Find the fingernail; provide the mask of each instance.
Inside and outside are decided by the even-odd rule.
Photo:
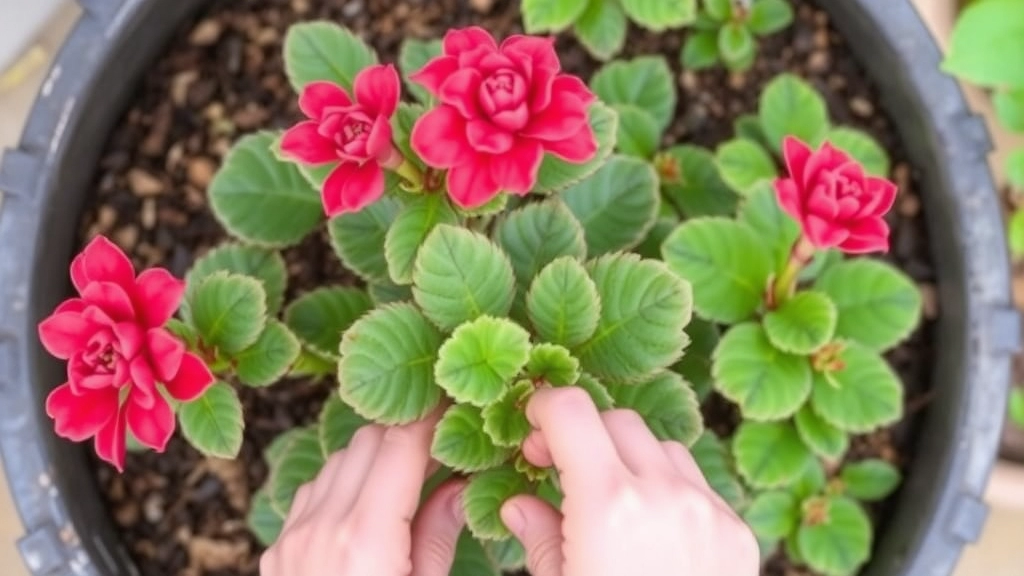
[[[501,518],[510,531],[517,535],[521,535],[526,527],[526,518],[521,508],[517,505],[510,502],[506,502],[501,509]]]

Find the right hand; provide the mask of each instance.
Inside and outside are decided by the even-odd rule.
[[[538,497],[523,495],[508,500],[501,509],[501,518],[526,548],[528,569],[535,576],[756,576],[759,572],[759,549],[751,530],[710,487],[687,449],[677,442],[659,442],[636,412],[627,409],[600,413],[587,394],[578,388],[537,389],[527,406],[527,417],[535,429],[522,445],[525,458],[539,467],[556,466],[565,496],[560,513]]]

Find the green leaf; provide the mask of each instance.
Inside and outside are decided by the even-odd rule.
[[[218,272],[209,276],[197,285],[188,305],[195,327],[204,344],[229,354],[237,353],[254,344],[262,332],[266,323],[266,296],[259,281],[250,277],[224,272]]]
[[[276,320],[270,320],[254,344],[235,356],[235,369],[240,382],[250,386],[267,386],[276,382],[286,374],[297,359],[301,350],[300,342],[285,325]]]
[[[529,333],[518,325],[507,319],[482,316],[458,327],[451,336],[440,348],[434,372],[437,383],[457,402],[483,407],[497,401],[507,390],[511,382],[526,364],[530,354]]]
[[[779,490],[775,490],[759,494],[744,512],[743,519],[751,528],[759,540],[774,541],[781,540],[790,534],[797,526],[800,521],[800,504],[795,496],[790,492]]]
[[[385,257],[385,240],[387,232],[401,211],[401,204],[395,198],[386,196],[356,213],[345,213],[331,219],[328,224],[332,248],[348,269],[354,272],[366,281],[372,283],[390,282],[390,278],[387,261]]]
[[[582,227],[563,202],[557,199],[551,199],[540,203],[532,203],[511,212],[497,222],[494,233],[494,241],[505,251],[511,262],[519,289],[524,293],[539,272],[558,257],[569,256],[579,259],[586,257],[586,246]]]
[[[503,541],[489,541],[484,545],[489,554],[504,572],[516,572],[525,568],[526,564],[526,551],[522,544],[515,538],[511,538]],[[476,574],[468,574],[465,576],[476,576]]]
[[[345,332],[340,347],[341,358],[338,374],[341,397],[363,417],[384,424],[402,424],[421,419],[437,406],[442,396],[442,390],[434,380],[434,366],[442,340],[441,334],[413,304],[399,303],[377,309],[361,318]]]
[[[713,490],[720,496],[735,510],[741,510],[747,506],[747,497],[744,489],[737,475],[731,455],[724,443],[711,430],[706,430],[703,434],[691,448],[691,452],[698,466]]]
[[[771,147],[766,137],[759,116],[752,114],[745,114],[736,118],[733,124],[735,137],[749,140],[760,145],[766,149]]]
[[[665,240],[675,229],[678,225],[679,221],[677,217],[673,216],[661,216],[655,223],[643,241],[634,248],[633,252],[646,259],[653,259],[657,260],[661,259],[661,246]]]
[[[789,3],[784,0],[756,0],[753,4],[747,17],[747,25],[752,32],[760,36],[774,34],[789,26],[794,18],[793,10]]]
[[[755,40],[750,30],[744,24],[735,22],[724,25],[720,30],[717,38],[719,53],[722,59],[731,70],[744,70],[750,67],[755,56],[756,47]]]
[[[788,260],[793,245],[800,234],[800,228],[794,220],[784,213],[777,201],[775,192],[772,186],[761,186],[745,198],[740,210],[739,220],[754,229],[757,233],[762,244],[766,246],[774,255],[771,266],[775,269],[782,269]]]
[[[590,54],[599,60],[606,61],[622,50],[625,43],[628,23],[626,16],[618,2],[610,2],[606,0],[589,0],[587,8],[576,22],[574,32],[577,38]]]
[[[594,377],[585,373],[580,374],[574,385],[581,388],[588,393],[598,410],[603,411],[613,409],[615,404],[613,399],[606,386]]]
[[[718,63],[720,59],[718,37],[714,32],[703,31],[691,34],[684,45],[681,58],[684,69],[693,70],[699,70],[711,67]]]
[[[686,328],[686,332],[690,339],[690,344],[687,348],[682,358],[672,369],[684,377],[687,381],[691,383],[699,399],[703,400],[713,388],[712,365],[712,355],[720,340],[719,330],[714,324],[695,316]]]
[[[199,336],[194,327],[176,318],[171,318],[164,326],[169,332],[183,341],[188,349],[196,349],[198,344]],[[184,307],[186,303],[184,300],[181,305]]]
[[[284,315],[285,322],[304,344],[318,354],[328,359],[337,357],[342,335],[352,324],[367,312],[373,308],[373,303],[364,291],[356,288],[340,287],[328,287],[314,290],[303,295],[293,301],[286,309]]]
[[[613,104],[613,108],[619,116],[619,129],[617,139],[616,150],[625,155],[642,159],[650,159],[657,150],[660,142],[661,132],[652,116],[644,110],[632,105],[622,104]]]
[[[644,112],[653,118],[659,134],[669,125],[675,113],[677,99],[674,76],[665,59],[659,56],[643,56],[627,61],[614,61],[602,67],[592,78],[590,82],[591,88],[601,101],[612,106],[627,105]]]
[[[877,351],[889,349],[910,335],[919,323],[921,312],[921,296],[917,287],[905,274],[880,261],[861,258],[844,261],[829,267],[816,282],[815,288],[828,295],[836,306],[838,317],[835,334],[837,338],[848,338]]]
[[[377,63],[377,56],[368,45],[346,29],[332,23],[322,21],[296,24],[289,26],[284,42],[284,59],[286,73],[293,88],[299,93],[305,85],[315,81],[327,81],[340,85],[351,94],[355,78],[359,72],[372,65]]]
[[[695,21],[697,16],[696,0],[620,0],[624,10],[631,20],[643,27],[655,32],[661,32],[667,29],[682,27]]]
[[[267,486],[271,504],[282,515],[287,516],[290,510],[296,493],[301,486],[313,480],[325,464],[325,458],[321,448],[316,428],[304,428],[289,438],[280,455],[280,459],[272,466]]]
[[[841,460],[849,448],[849,439],[846,433],[833,426],[816,414],[810,405],[805,405],[795,416],[794,421],[797,431],[804,442],[814,453],[833,462]]]
[[[562,0],[555,2],[548,0],[523,0],[521,6],[525,31],[529,34],[538,34],[547,32],[558,33],[568,28],[582,16],[588,5],[588,0]]]
[[[1008,56],[1024,53],[1024,14],[1017,0],[986,0],[967,7],[960,15],[953,30],[946,59],[943,65],[943,69],[975,84],[986,86],[1024,86],[1024,61]]]
[[[537,275],[527,295],[526,304],[531,322],[542,340],[572,348],[580,345],[593,335],[599,322],[601,311],[601,304],[596,285],[582,265],[571,257],[565,256],[557,259],[547,266]]]
[[[498,446],[484,430],[485,424],[484,418],[479,408],[465,404],[450,406],[437,425],[431,448],[431,455],[439,462],[459,472],[471,472],[489,469],[499,465],[507,460],[513,454],[510,448]]]
[[[674,372],[665,371],[642,383],[636,384],[608,384],[607,389],[618,407],[636,410],[657,438],[662,441],[673,440],[688,446],[693,444],[703,433],[703,422],[697,397],[690,385]]]
[[[814,458],[807,462],[807,465],[790,487],[790,491],[794,493],[798,499],[802,501],[819,494],[825,490],[827,481],[825,470],[821,460]]]
[[[869,349],[850,343],[841,356],[846,368],[830,374],[815,373],[811,399],[816,413],[838,429],[853,433],[866,433],[899,420],[902,415],[903,397],[902,383],[884,360]]]
[[[1007,180],[1014,189],[1019,190],[1024,190],[1024,148],[1014,150],[1008,155],[1006,163]]]
[[[502,317],[508,314],[514,297],[515,278],[509,259],[496,245],[480,234],[441,223],[428,235],[419,252],[413,272],[413,294],[416,302],[427,316],[443,330],[450,331],[461,324],[484,315]]]
[[[206,390],[202,396],[190,402],[181,404],[178,410],[178,416],[181,426],[181,432],[189,443],[204,455],[222,458],[232,459],[237,457],[242,444],[244,424],[241,404],[235,391],[230,385],[223,382],[216,382]]]
[[[463,500],[467,523],[474,536],[482,540],[504,540],[510,538],[511,534],[500,519],[500,508],[505,501],[515,495],[529,493],[529,483],[526,478],[512,467],[507,465],[500,468],[484,471],[473,476],[463,494]]]
[[[814,291],[799,292],[776,308],[766,314],[763,321],[765,332],[772,345],[785,352],[804,355],[811,354],[830,341],[834,335],[837,318],[836,307],[826,294]]]
[[[653,376],[679,359],[688,340],[683,330],[691,318],[692,294],[690,285],[669,271],[661,262],[641,259],[633,254],[615,254],[602,257],[589,263],[589,271],[602,302],[601,313],[596,334],[573,351],[584,370],[604,380],[624,383],[642,381]]]
[[[266,295],[267,311],[269,316],[275,316],[282,306],[287,280],[287,273],[284,260],[278,252],[254,246],[232,243],[228,243],[217,247],[207,253],[195,262],[185,278],[187,287],[186,291],[185,302],[189,300],[198,285],[206,278],[216,272],[223,271],[253,277],[261,282]]]
[[[707,150],[696,146],[685,145],[670,148],[665,154],[674,162],[675,178],[662,178],[662,186],[666,199],[676,208],[680,215],[692,218],[704,216],[732,216],[736,209],[738,197],[722,179],[715,164],[713,154]]]
[[[1009,414],[1011,421],[1015,423],[1018,427],[1024,428],[1024,390],[1018,387],[1011,389],[1009,404]]]
[[[707,15],[714,21],[720,22],[724,22],[731,19],[733,15],[733,0],[703,0],[703,4]]]
[[[715,161],[722,178],[735,191],[744,196],[748,195],[766,182],[773,182],[778,175],[775,161],[761,146],[754,142],[743,138],[738,138],[720,145],[716,152]]]
[[[231,235],[251,243],[269,246],[287,246],[297,244],[321,222],[324,214],[319,191],[315,190],[300,173],[294,164],[279,161],[270,149],[276,137],[266,132],[242,137],[228,154],[209,187],[210,204],[214,214]]]
[[[370,423],[360,416],[349,406],[344,403],[338,395],[332,394],[325,403],[320,413],[318,421],[317,434],[321,450],[325,458],[347,446],[358,429]]]
[[[420,247],[431,231],[439,224],[458,225],[458,218],[444,194],[432,194],[418,197],[404,207],[385,236],[385,255],[391,280],[398,284],[411,284],[415,260]]]
[[[641,241],[656,221],[659,202],[657,174],[649,163],[634,158],[614,156],[593,175],[564,191],[561,198],[581,224],[584,230],[588,252],[591,257],[618,250],[630,249]]]
[[[764,423],[746,421],[741,424],[733,440],[733,452],[739,473],[753,488],[770,489],[786,486],[799,478],[810,461],[814,459],[813,455],[803,443],[792,424],[781,422]]]
[[[806,516],[797,534],[799,548],[807,564],[816,571],[828,576],[846,576],[856,573],[861,565],[869,559],[871,551],[872,535],[871,522],[861,507],[854,501],[847,498],[830,498],[825,500],[825,518],[819,523],[808,523]]]
[[[537,183],[532,191],[543,194],[548,194],[560,191],[590,176],[600,168],[611,154],[616,142],[618,116],[609,106],[596,102],[589,107],[589,121],[599,148],[593,158],[587,162],[580,164],[562,160],[551,154],[545,155],[538,173]]]
[[[849,464],[843,467],[840,474],[840,478],[845,488],[845,494],[862,501],[875,501],[884,499],[892,493],[899,485],[901,481],[901,474],[897,468],[884,460],[876,459],[870,459]]]
[[[705,319],[721,323],[735,323],[751,318],[761,306],[769,277],[773,271],[771,254],[763,239],[750,227],[740,222],[718,217],[689,220],[679,227],[663,244],[664,260],[674,272],[694,285],[694,308]]]
[[[495,560],[491,556],[480,541],[476,540],[468,530],[464,530],[460,535],[456,545],[455,553],[450,571],[448,572],[449,576],[501,576],[501,571]]]
[[[424,170],[427,166],[412,148],[411,139],[412,130],[421,117],[426,113],[425,105],[400,102],[391,121],[393,134],[392,138],[402,155],[420,169]],[[386,182],[385,186],[388,193],[400,198],[410,196],[399,184],[405,181],[393,172],[385,171]]]
[[[993,97],[993,102],[997,116],[1004,127],[1015,132],[1024,132],[1024,87],[1016,87],[1012,89],[998,90]]]
[[[533,429],[526,417],[525,408],[528,400],[534,389],[532,382],[524,380],[509,388],[500,399],[482,410],[483,423],[482,428],[485,433],[496,446],[519,448]]]
[[[580,376],[579,361],[573,357],[568,349],[554,344],[542,343],[534,346],[531,350],[525,369],[526,376],[535,380],[542,380],[554,386],[569,386],[574,384]]]
[[[272,470],[280,466],[280,463],[291,446],[299,437],[310,433],[310,430],[305,428],[292,428],[280,434],[274,438],[266,448],[263,453],[264,459]]]
[[[751,322],[734,326],[723,336],[714,354],[712,371],[717,390],[727,398],[738,404],[745,418],[758,421],[772,421],[787,418],[795,414],[811,394],[812,382],[811,368],[807,358],[787,353],[773,347],[761,325]]]
[[[266,491],[262,489],[254,494],[251,503],[250,510],[246,518],[246,524],[249,529],[256,537],[259,542],[265,546],[269,547],[277,540],[283,527],[285,518],[273,509],[270,498]]]
[[[413,300],[411,286],[401,286],[388,282],[369,284],[367,288],[370,297],[374,304],[378,306],[386,304]]]
[[[419,102],[428,105],[433,104],[433,98],[425,88],[410,79],[411,75],[420,70],[432,59],[442,54],[442,40],[422,40],[414,38],[407,38],[402,42],[398,59],[398,65],[402,72],[407,88]]]
[[[766,87],[761,96],[759,108],[759,115],[765,134],[776,152],[781,152],[783,140],[787,136],[794,136],[813,146],[817,146],[825,136],[829,126],[828,114],[824,100],[809,84],[794,75],[786,73],[778,76]]]
[[[885,149],[866,133],[854,129],[843,127],[830,129],[826,138],[832,145],[846,153],[862,165],[867,173],[879,177],[884,177],[888,175],[890,168],[890,161]]]

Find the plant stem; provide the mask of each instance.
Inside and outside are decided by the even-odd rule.
[[[403,158],[401,164],[394,168],[394,172],[404,179],[408,183],[407,190],[411,192],[415,192],[422,191],[424,187],[424,176],[422,172],[416,165],[406,158]]]
[[[776,278],[769,294],[769,307],[773,308],[779,306],[791,297],[795,292],[800,273],[813,259],[815,252],[815,248],[804,236],[800,236],[792,247],[789,258],[783,271]]]

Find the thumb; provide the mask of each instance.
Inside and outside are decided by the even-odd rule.
[[[534,496],[521,495],[510,498],[501,508],[501,519],[525,547],[528,571],[534,576],[561,576],[564,562],[563,550],[562,515],[546,502]]]
[[[413,568],[411,576],[448,576],[454,557],[457,543],[465,522],[463,513],[461,496],[465,485],[465,480],[449,480],[436,489],[423,504],[412,525],[412,538],[411,559]]]

